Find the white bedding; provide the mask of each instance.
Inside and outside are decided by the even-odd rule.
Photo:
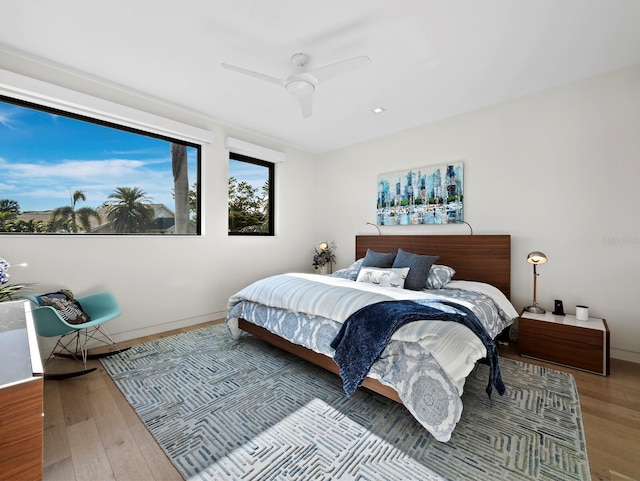
[[[492,286],[475,282],[451,281],[446,289],[415,291],[373,285],[340,278],[310,274],[292,273],[263,279],[246,287],[230,298],[227,323],[234,338],[239,339],[238,317],[257,324],[293,342],[329,356],[333,356],[333,349],[328,345],[349,315],[368,304],[388,300],[415,299],[444,299],[460,303],[475,312],[493,338],[517,317],[517,312],[503,294]],[[486,356],[486,350],[480,339],[464,326],[456,323],[435,321],[420,321],[408,324],[396,331],[390,344],[373,366],[370,376],[395,389],[405,405],[418,421],[440,441],[448,441],[462,410],[461,396],[465,379],[479,360]]]

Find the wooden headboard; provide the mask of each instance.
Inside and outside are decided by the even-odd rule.
[[[364,257],[368,248],[378,252],[395,252],[399,247],[408,252],[426,255],[436,255],[440,257],[435,263],[449,266],[456,270],[454,280],[464,280],[484,282],[496,286],[510,299],[510,262],[511,258],[510,235],[356,235],[355,260]]]

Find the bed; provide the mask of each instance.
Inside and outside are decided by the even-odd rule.
[[[510,235],[388,235],[380,236],[358,235],[356,239],[354,264],[329,276],[298,273],[290,273],[259,280],[230,297],[227,324],[234,338],[240,339],[242,332],[246,332],[337,374],[344,373],[334,359],[336,352],[330,345],[345,322],[355,312],[367,306],[388,301],[444,302],[475,313],[492,339],[512,323],[518,314],[510,302]],[[362,386],[405,405],[414,417],[439,441],[447,442],[461,416],[464,381],[478,361],[486,357],[489,350],[466,326],[457,323],[423,320],[402,326],[395,332],[388,345],[372,366]],[[422,290],[398,289],[354,280],[363,258],[369,259],[369,251],[380,253],[396,253],[400,249],[415,256],[438,256],[435,265],[449,267],[455,271],[453,278],[434,288]]]

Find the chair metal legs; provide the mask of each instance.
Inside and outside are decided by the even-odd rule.
[[[121,349],[104,328],[101,324],[94,327],[76,330],[62,336],[58,340],[56,344],[45,362],[45,366],[55,357],[60,357],[73,359],[82,363],[84,370],[66,373],[52,374],[45,373],[45,379],[60,380],[78,376],[92,372],[96,370],[96,368],[87,369],[87,360],[110,356],[128,350],[129,348]],[[88,344],[93,341],[103,345],[110,346],[116,350],[93,354],[88,354]]]

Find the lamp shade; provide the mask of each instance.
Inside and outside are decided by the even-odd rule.
[[[527,261],[528,262],[535,265],[546,263],[548,259],[547,258],[545,254],[539,251],[535,251],[528,254]]]

